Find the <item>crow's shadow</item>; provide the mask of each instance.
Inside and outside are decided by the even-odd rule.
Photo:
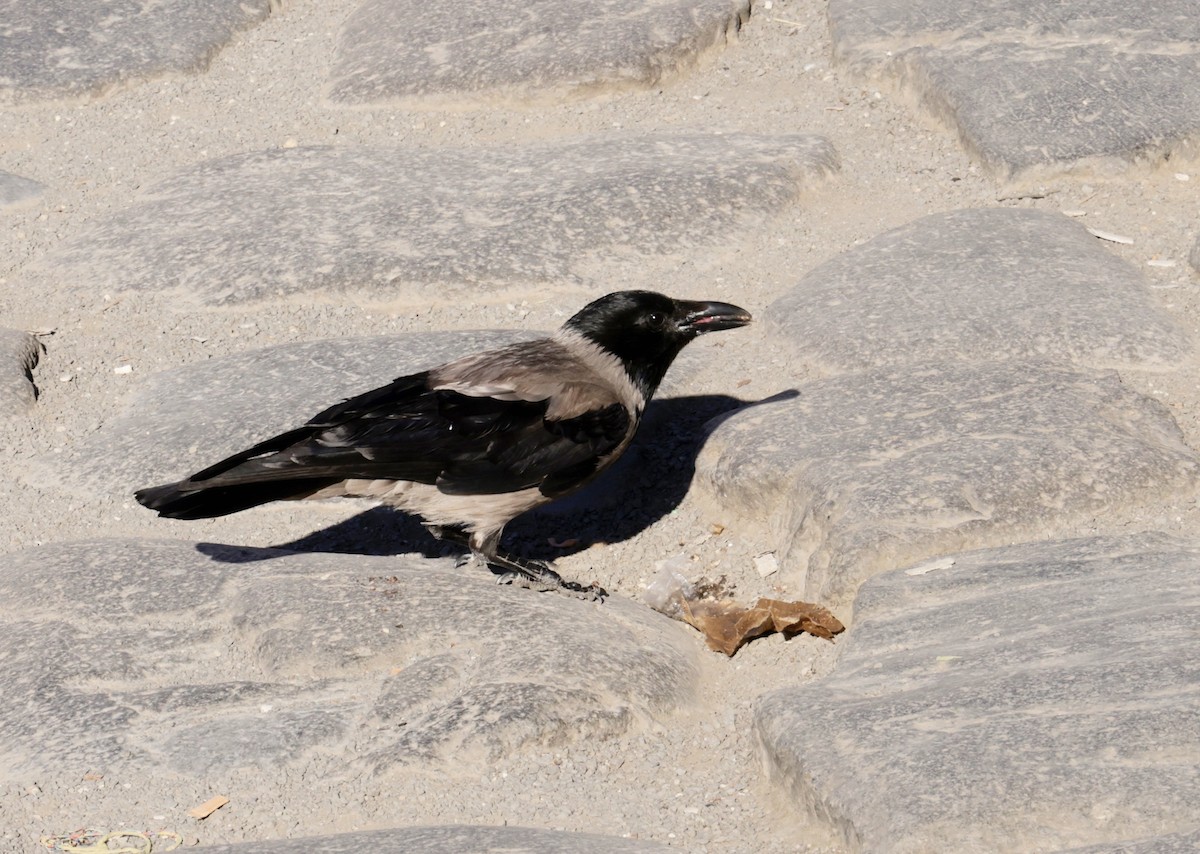
[[[625,454],[612,467],[579,492],[516,519],[506,527],[504,549],[529,558],[551,559],[579,551],[596,542],[619,542],[633,537],[680,505],[692,481],[697,457],[712,428],[711,422],[736,410],[798,397],[794,389],[757,401],[745,401],[723,395],[702,395],[653,400],[648,406],[637,436]],[[418,553],[429,558],[461,553],[461,547],[434,539],[415,517],[384,507],[376,507],[292,541],[265,548],[199,543],[196,549],[218,561],[238,563],[266,560],[297,551],[385,556]]]

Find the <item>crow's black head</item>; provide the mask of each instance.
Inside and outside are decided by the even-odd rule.
[[[629,374],[648,397],[654,392],[674,359],[686,344],[705,332],[736,328],[748,324],[752,317],[745,309],[727,303],[677,300],[650,291],[623,291],[606,295],[590,303],[567,321],[564,327],[578,333],[620,359]]]

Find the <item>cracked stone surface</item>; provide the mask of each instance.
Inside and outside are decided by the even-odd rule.
[[[234,34],[267,18],[272,4],[267,0],[162,0],[152,3],[127,2],[84,4],[55,0],[33,3],[22,0],[0,0],[0,101],[21,102],[96,95],[119,84],[170,74],[202,72]]]
[[[0,419],[23,413],[31,407],[36,399],[36,390],[31,380],[31,372],[38,363],[41,347],[34,336],[22,331],[0,327]]]
[[[449,762],[462,769],[498,760],[530,744],[559,744],[617,736],[689,699],[696,679],[695,645],[683,626],[618,596],[600,605],[496,585],[487,574],[442,560],[299,553],[173,541],[97,540],[57,544],[8,555],[0,577],[5,696],[24,699],[0,706],[0,747],[7,781],[75,768],[80,756],[114,774],[161,767],[179,775],[259,774],[258,786],[270,788],[275,774],[320,773],[352,777],[418,762],[424,767]]]
[[[1180,832],[1179,836],[1122,846],[1105,845],[1085,851],[1175,851],[1192,839],[1200,818],[1200,795],[1197,686],[1200,682],[1200,547],[1163,534],[1037,543],[956,555],[954,565],[927,572],[894,571],[864,583],[856,602],[855,622],[833,673],[813,684],[770,692],[757,703],[754,721],[776,773],[785,779],[799,807],[834,825],[856,850],[902,854],[920,851],[1042,851]]]
[[[462,0],[451,15],[435,15],[419,0],[363,0],[342,27],[327,92],[334,102],[363,105],[384,103],[507,98],[523,101],[538,100],[561,94],[584,95],[615,88],[649,87],[696,65],[704,52],[723,47],[750,14],[749,0],[597,0],[581,5],[545,0]]]
[[[724,243],[795,203],[803,185],[837,168],[836,153],[824,139],[813,137],[682,133],[623,135],[482,151],[320,148],[258,152],[204,163],[142,194],[140,199],[53,253],[35,268],[34,281],[87,280],[90,293],[137,290],[174,292],[216,305],[319,293],[366,292],[379,299],[474,298],[480,290],[586,285],[604,294],[617,274],[598,278],[593,270],[601,257],[642,276],[659,265],[677,265],[683,255],[698,263],[720,257]]]
[[[795,398],[747,408],[719,421],[697,462],[697,475],[710,500],[775,541],[786,579],[810,601],[847,602],[861,582],[882,571],[935,555],[1018,541],[1069,535],[1074,525],[1101,523],[1107,514],[1152,501],[1184,497],[1195,491],[1200,463],[1164,406],[1123,386],[1116,374],[1083,374],[1015,362],[1003,365],[940,363],[899,370],[876,370],[803,384]]]
[[[955,128],[966,148],[1000,178],[1030,177],[1079,170],[1119,173],[1135,163],[1157,165],[1174,154],[1190,153],[1200,138],[1200,91],[1187,83],[1200,73],[1200,31],[1194,6],[1187,0],[1169,0],[1148,10],[1115,0],[1065,4],[1041,0],[1023,3],[995,2],[964,4],[946,0],[914,2],[891,0],[831,0],[829,14],[837,58],[863,74],[887,76],[924,103],[928,110]]]
[[[1191,352],[1186,334],[1152,298],[1146,280],[1137,267],[1113,257],[1085,228],[1067,217],[1044,211],[995,208],[962,210],[932,215],[885,233],[815,268],[763,312],[765,323],[789,342],[804,361],[822,373],[839,373],[866,368],[917,365],[948,358],[992,362],[1019,359],[1045,359],[1061,365],[1074,363],[1091,367],[1161,369],[1176,367]]]
[[[383,854],[460,854],[465,851],[489,854],[613,854],[653,854],[672,850],[652,842],[591,834],[565,833],[531,828],[470,826],[456,826],[402,828],[296,839],[244,843],[210,848],[211,854],[292,854],[298,850],[311,854],[360,854],[367,851]]]
[[[40,183],[24,177],[0,170],[0,209],[13,207],[33,201],[40,197],[46,188]]]

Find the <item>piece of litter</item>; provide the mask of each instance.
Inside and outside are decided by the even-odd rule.
[[[1134,243],[1133,239],[1126,236],[1094,228],[1087,228],[1088,232],[1100,239],[1120,244],[1130,245]]]
[[[133,369],[132,365],[126,364],[114,368],[114,374],[128,374],[132,373]]]
[[[1172,259],[1152,259],[1147,261],[1147,265],[1149,266],[1165,268],[1171,268],[1176,266],[1176,261]]]
[[[1060,212],[1066,216],[1076,218],[1086,216],[1086,211],[1082,209],[1065,209]]]
[[[952,558],[943,558],[937,560],[931,561],[905,570],[905,574],[911,576],[923,575],[933,571],[950,568],[955,565],[956,561]]]
[[[779,568],[778,562],[774,552],[767,552],[753,558],[754,567],[760,576],[764,578],[777,572]]]
[[[657,562],[658,575],[645,590],[643,600],[652,608],[672,618],[688,623],[703,633],[710,648],[731,657],[741,645],[754,638],[772,632],[778,632],[787,637],[803,632],[828,640],[845,628],[829,611],[820,606],[802,602],[789,602],[760,598],[754,606],[745,606],[727,597],[728,586],[722,578],[714,582],[704,578],[692,584],[675,569],[684,566],[685,556]]]
[[[200,805],[188,811],[188,815],[198,820],[203,820],[222,807],[229,803],[229,798],[221,795],[217,795]]]

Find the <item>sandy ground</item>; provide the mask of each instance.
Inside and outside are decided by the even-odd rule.
[[[21,268],[129,201],[139,189],[206,158],[291,145],[471,146],[566,138],[589,132],[673,128],[826,135],[841,154],[842,173],[807,192],[793,209],[727,253],[703,278],[686,265],[655,283],[612,281],[613,288],[648,284],[675,296],[729,298],[759,313],[815,265],[890,228],[939,210],[999,205],[1085,213],[1087,225],[1133,237],[1132,245],[1104,245],[1141,268],[1161,302],[1189,333],[1195,331],[1200,289],[1185,259],[1196,235],[1200,167],[1174,164],[1108,181],[1080,176],[1030,187],[1000,188],[962,153],[951,130],[923,116],[900,93],[849,78],[831,67],[824,3],[796,0],[758,7],[738,38],[662,88],[536,108],[415,111],[329,108],[320,94],[337,31],[354,3],[298,0],[233,42],[203,75],[139,84],[88,103],[9,107],[0,132],[0,168],[47,184],[43,198],[0,219],[0,318],[5,326],[43,331],[47,352],[35,375],[41,396],[33,416],[8,428],[0,462],[6,469],[38,456],[56,453],[119,411],[124,398],[155,370],[272,344],[335,336],[437,329],[552,328],[586,300],[584,293],[482,293],[475,304],[416,305],[402,298],[383,304],[350,298],[195,311],[154,295],[91,293],[77,281],[49,294],[22,290]],[[837,846],[790,819],[785,794],[765,780],[748,733],[750,702],[765,689],[827,672],[834,647],[808,637],[788,642],[773,638],[754,643],[732,660],[708,656],[709,701],[636,740],[609,746],[621,754],[622,791],[591,781],[556,789],[557,807],[537,816],[506,816],[515,823],[616,834],[654,827],[652,838],[697,850],[773,852]],[[128,499],[83,500],[52,485],[21,482],[0,494],[4,550],[95,535],[171,537],[262,545],[284,543],[361,512],[362,506],[278,507],[193,525],[160,521]],[[637,537],[563,558],[564,574],[599,579],[609,590],[637,598],[656,561],[683,552],[736,582],[747,598],[772,588],[754,572],[750,558],[763,548],[733,527],[706,537],[720,513],[690,498]],[[750,329],[699,344],[702,366],[687,390],[763,398],[807,378],[765,342],[762,330]],[[1122,378],[1167,403],[1193,447],[1200,446],[1200,384],[1184,372]],[[505,801],[488,806],[470,798],[370,812],[374,824],[499,820]],[[490,779],[463,782],[467,795],[494,785],[503,773],[545,783],[572,751],[511,759]],[[333,813],[278,827],[230,826],[204,833],[204,841],[352,828]],[[699,838],[687,807],[696,793],[720,795],[729,807]],[[1200,516],[1194,506],[1163,522],[1167,530],[1200,534]],[[569,518],[555,530],[517,530],[521,537],[572,536]],[[28,814],[69,829],[71,818],[32,806]],[[1175,267],[1147,267],[1149,259],[1175,259]],[[133,373],[116,375],[113,367],[129,363]]]

